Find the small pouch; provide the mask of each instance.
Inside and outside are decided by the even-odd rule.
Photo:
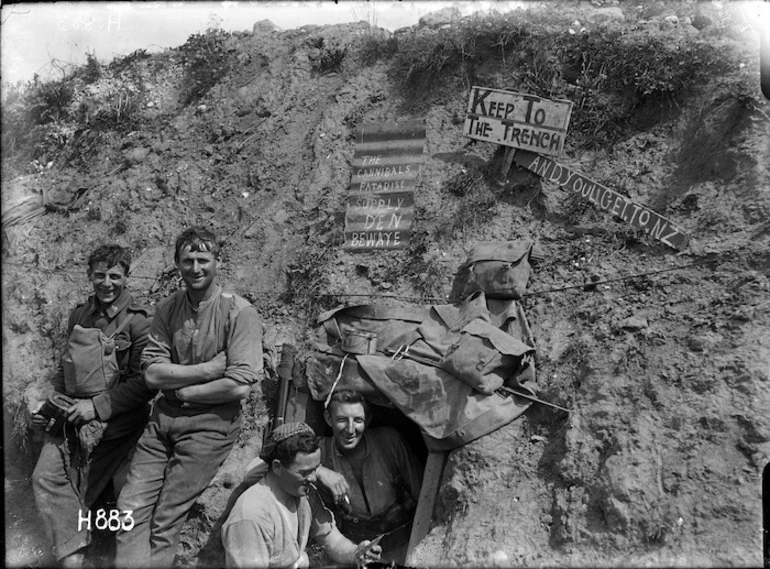
[[[439,365],[443,369],[485,395],[490,395],[502,386],[504,382],[517,373],[522,366],[523,356],[535,350],[515,338],[481,320],[477,319],[466,325],[460,332]]]
[[[462,294],[463,298],[479,290],[483,291],[488,298],[520,299],[526,290],[531,270],[530,257],[541,259],[543,254],[528,240],[480,243],[473,248],[462,268],[467,271],[466,280]]]
[[[116,339],[120,333],[129,323],[133,315],[129,314],[117,328],[112,335],[107,336],[99,328],[87,328],[76,324],[70,334],[66,348],[62,358],[62,365],[64,373],[65,387],[67,394],[77,397],[90,397],[105,391],[111,388],[120,374],[120,370],[117,360],[117,353]]]

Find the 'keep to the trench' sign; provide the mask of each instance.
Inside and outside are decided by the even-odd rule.
[[[572,101],[544,99],[536,96],[474,86],[471,91],[463,132],[465,136],[506,146],[528,150],[543,154],[557,156],[563,148],[573,106]]]
[[[689,237],[669,221],[655,212],[643,206],[635,204],[628,198],[591,180],[561,164],[532,152],[518,151],[513,158],[516,163],[528,169],[544,179],[555,183],[572,193],[579,194],[588,201],[603,210],[611,213],[626,222],[644,231],[656,239],[678,250],[683,250],[687,245]]]
[[[345,250],[362,251],[388,249],[401,249],[408,246],[414,210],[414,194],[424,147],[426,132],[424,121],[409,121],[398,123],[370,123],[357,128],[349,197],[346,201],[345,230]]]

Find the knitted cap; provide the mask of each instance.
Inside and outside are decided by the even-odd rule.
[[[262,460],[269,464],[278,456],[277,452],[278,448],[285,441],[300,434],[310,435],[317,440],[317,435],[309,425],[300,422],[294,423],[286,423],[276,428],[270,433],[265,441],[260,453]]]
[[[269,438],[269,442],[273,444],[279,443],[293,436],[303,433],[307,433],[315,435],[315,433],[311,427],[305,423],[300,422],[284,423],[273,430]]]

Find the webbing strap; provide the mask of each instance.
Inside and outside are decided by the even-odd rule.
[[[129,313],[125,320],[124,320],[108,338],[109,340],[113,340],[128,324],[132,318],[133,317],[133,313]]]

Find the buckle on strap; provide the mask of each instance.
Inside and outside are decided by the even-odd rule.
[[[401,344],[392,355],[391,359],[395,361],[399,361],[408,356],[409,348],[408,344]]]

